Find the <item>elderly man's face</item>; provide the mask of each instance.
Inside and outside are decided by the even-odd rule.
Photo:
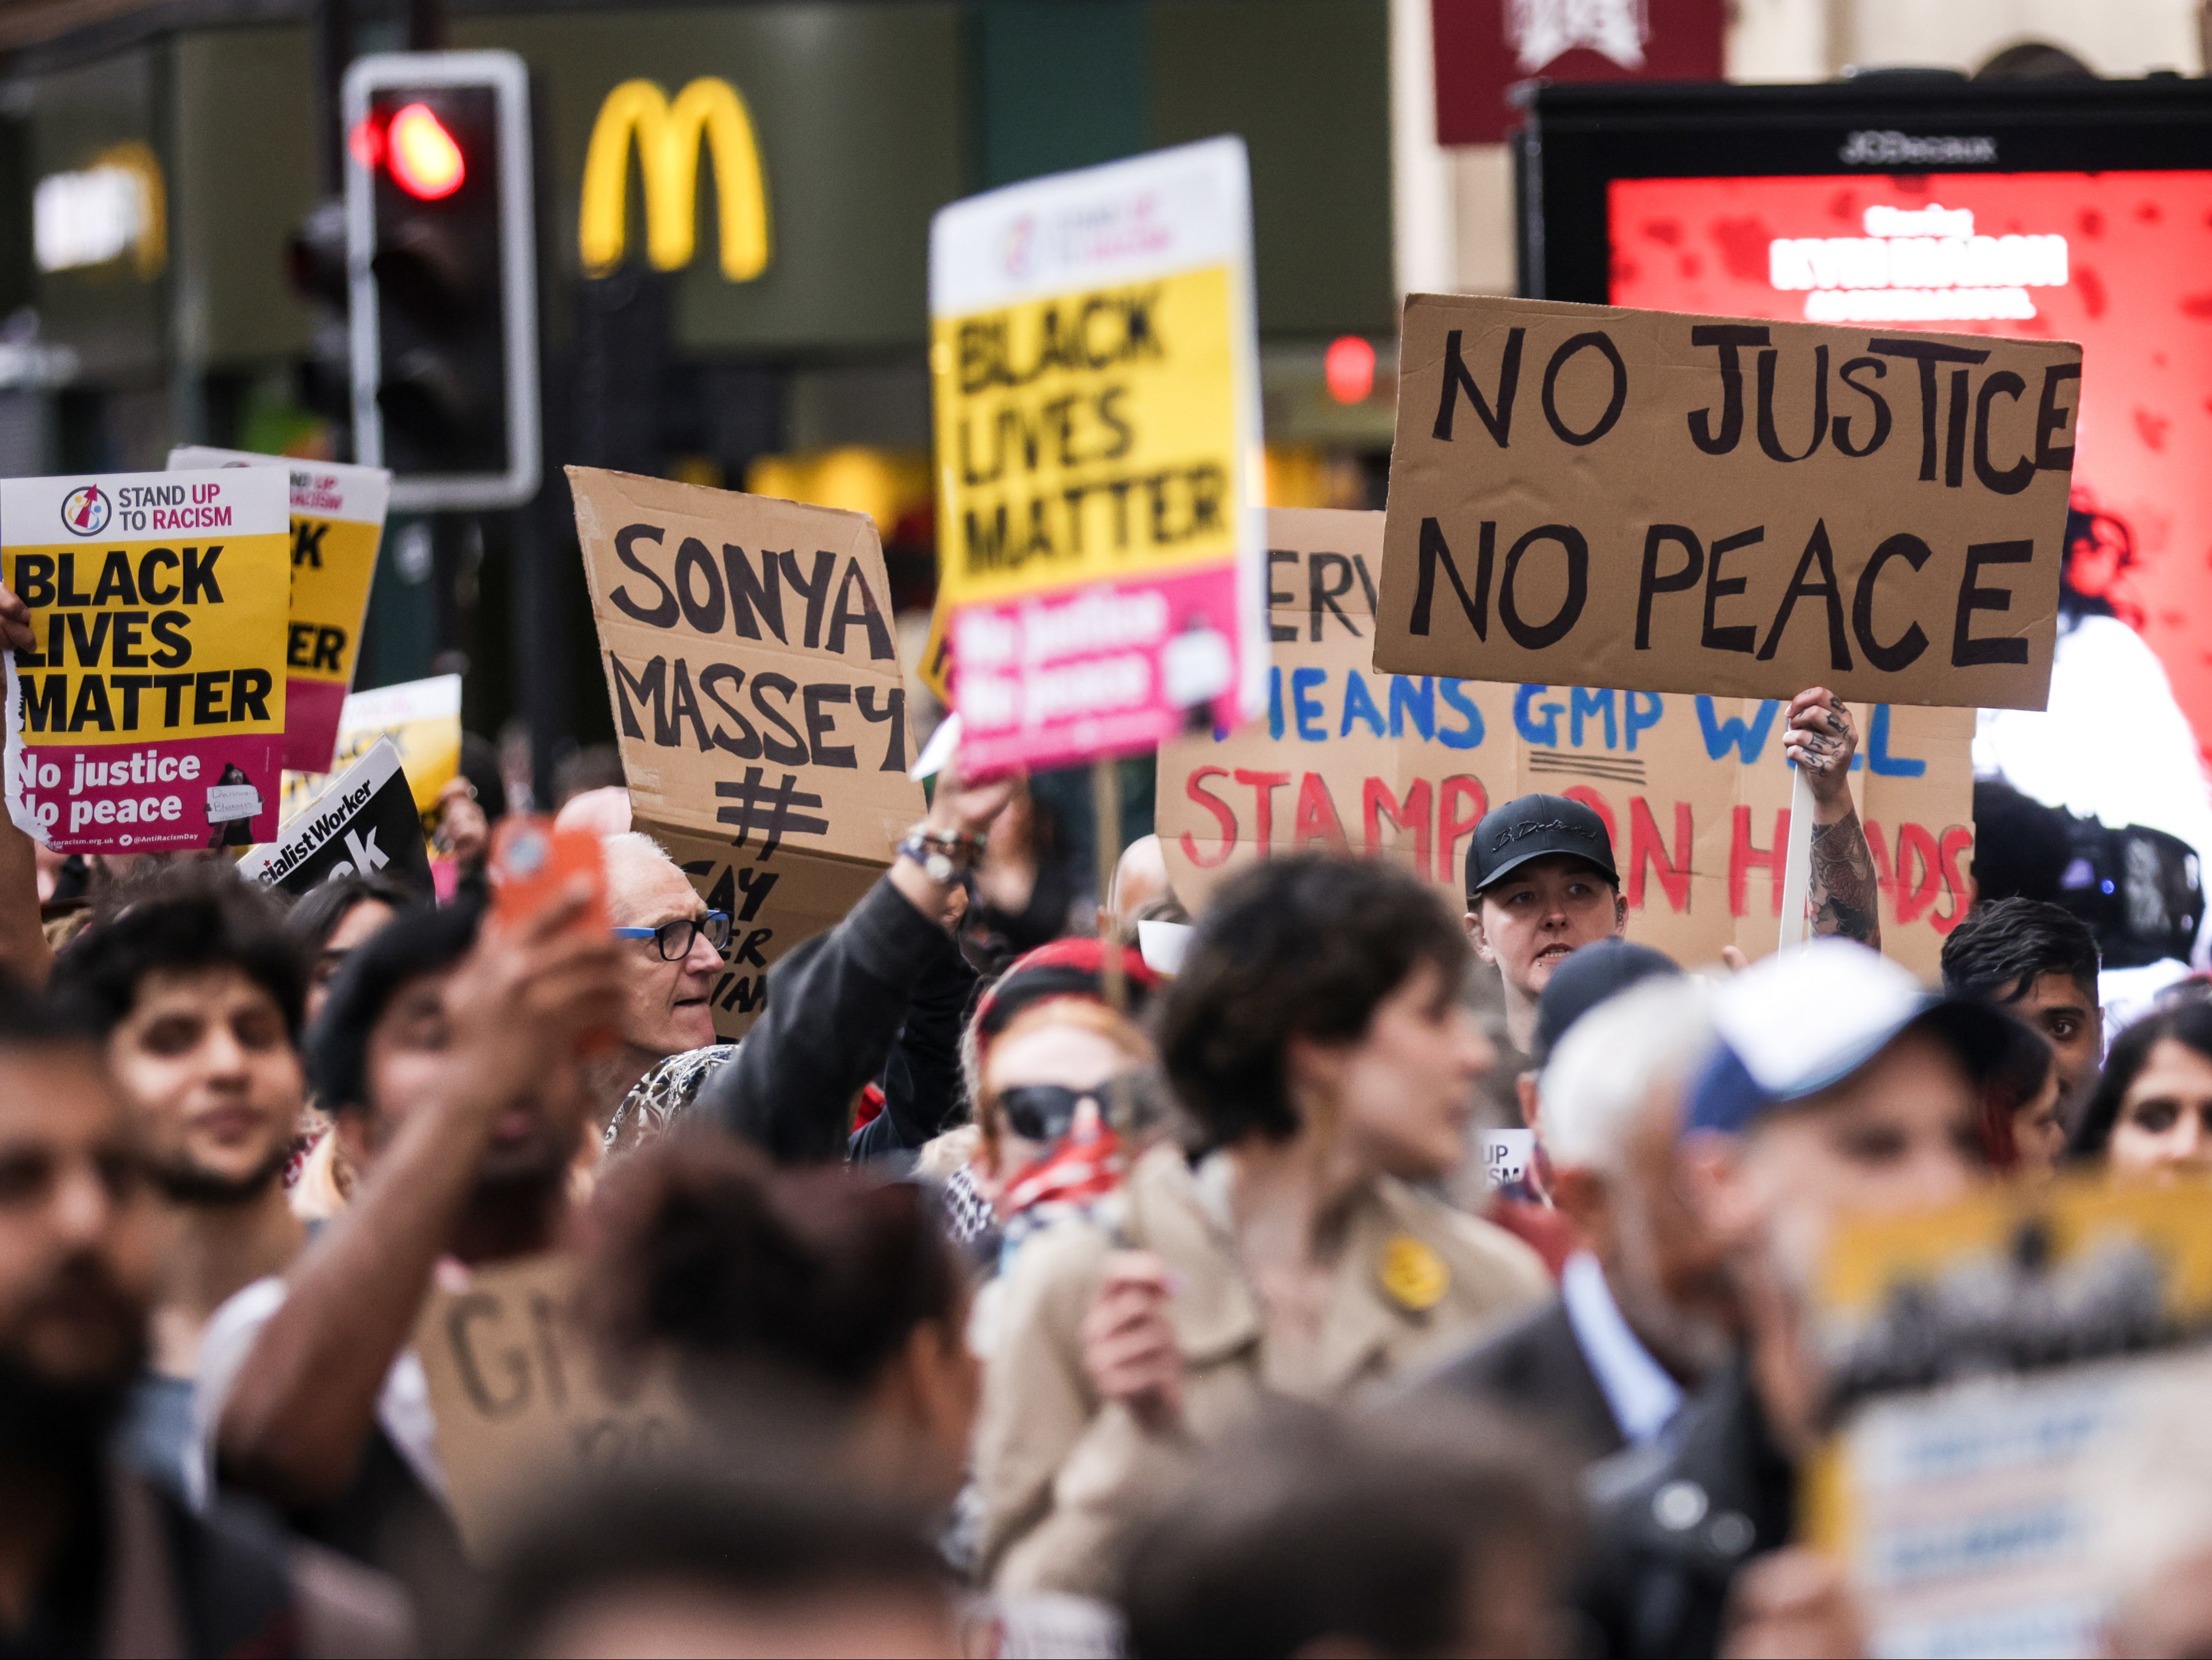
[[[653,938],[622,941],[626,997],[623,1036],[629,1044],[658,1058],[715,1043],[709,999],[723,967],[722,956],[702,933],[696,933],[687,954],[676,962],[664,960]],[[620,846],[609,848],[609,908],[612,926],[653,927],[684,918],[704,919],[708,908],[678,867],[665,858]]]

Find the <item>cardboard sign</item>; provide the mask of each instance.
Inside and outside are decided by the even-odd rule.
[[[662,842],[711,906],[731,913],[734,929],[726,972],[713,997],[717,1031],[726,1038],[742,1035],[765,1000],[769,970],[781,952],[837,921],[885,867],[897,841],[926,811],[920,786],[906,775],[911,756],[886,575],[874,526],[867,515],[573,466],[568,471],[635,825]]]
[[[2072,344],[1902,332],[1886,326],[1754,322],[1530,301],[1415,295],[1406,303],[1376,666],[1396,672],[1765,698],[1824,684],[1851,701],[1966,707],[2044,708],[2052,654],[2082,354]]]
[[[1220,739],[1194,735],[1160,750],[1157,825],[1176,894],[1195,911],[1243,861],[1311,846],[1394,857],[1463,901],[1466,854],[1474,829],[1489,807],[1538,790],[1586,801],[1607,822],[1629,909],[1628,933],[1691,964],[1713,962],[1732,943],[1753,958],[1774,950],[1781,908],[1792,775],[1782,752],[1785,702],[1392,675],[1374,669],[1373,585],[1382,544],[1382,514],[1277,509],[1268,514],[1274,663],[1268,720]],[[1853,706],[1861,741],[1853,787],[1881,884],[1883,950],[1927,978],[1937,973],[1942,940],[1966,910],[1972,845],[1971,711]]]
[[[1803,1484],[1807,1538],[1845,1566],[1856,1585],[1870,1654],[2091,1656],[2113,1653],[2106,1622],[2124,1600],[2145,1594],[2160,1574],[2212,1546],[2212,1434],[2203,1406],[2212,1386],[2212,1351],[2203,1340],[2212,1310],[2212,1198],[2200,1181],[2158,1189],[2079,1180],[1990,1191],[1943,1211],[1846,1224],[1831,1247],[1815,1302],[1814,1341],[1826,1363],[1838,1427]]]
[[[413,1344],[425,1371],[447,1499],[471,1555],[483,1560],[536,1495],[564,1481],[667,1456],[684,1438],[687,1416],[664,1379],[651,1376],[626,1400],[610,1392],[574,1313],[576,1262],[557,1254],[469,1271],[464,1286],[439,1283],[426,1299]]]
[[[396,749],[418,814],[427,821],[443,787],[459,773],[461,676],[450,674],[375,688],[348,696],[341,710],[333,767],[345,767],[362,758],[380,742],[389,740]],[[283,815],[286,823],[319,799],[331,783],[331,775],[289,772],[284,775]]]
[[[380,872],[427,897],[432,893],[432,877],[416,811],[396,746],[383,739],[319,796],[308,809],[289,819],[276,842],[252,849],[237,866],[241,876],[298,896],[327,880],[352,873]]]
[[[289,615],[287,638],[287,714],[283,767],[298,772],[325,773],[332,769],[343,708],[353,677],[390,496],[391,474],[385,469],[185,445],[170,451],[170,470],[260,465],[286,467],[289,477],[292,535]]]
[[[1182,728],[1193,707],[1211,704],[1217,722],[1249,718],[1259,708],[1266,655],[1257,595],[1258,393],[1246,153],[1241,140],[1224,138],[1008,187],[942,209],[933,222],[930,271],[942,606],[951,620],[952,706],[964,721],[963,751],[970,775],[1139,751]]]
[[[14,821],[58,853],[138,853],[246,845],[274,834],[286,706],[283,667],[288,507],[283,475],[263,469],[0,480],[0,552],[6,581],[29,605],[38,648],[14,654],[9,672],[7,788]]]

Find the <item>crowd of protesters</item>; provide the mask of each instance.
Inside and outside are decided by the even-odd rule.
[[[629,818],[620,787],[578,793],[560,819],[601,838],[605,930],[583,885],[521,921],[486,905],[481,864],[497,803],[452,791],[445,899],[349,875],[284,904],[213,859],[118,868],[64,921],[40,917],[38,849],[0,833],[0,1654],[1826,1655],[1863,1652],[1864,1594],[1797,1537],[1802,1473],[1826,1426],[1807,1286],[1839,1214],[1934,1207],[1985,1180],[2040,1181],[2067,1162],[2161,1180],[2212,1167],[2212,1004],[2187,980],[2124,1031],[2105,1030],[2095,935],[2050,899],[1985,891],[1947,939],[1940,993],[1881,957],[1875,875],[1847,785],[1857,737],[1840,702],[1816,688],[1790,704],[1788,745],[1814,797],[1807,948],[1748,965],[1684,965],[1622,939],[1627,911],[1604,822],[1575,801],[1534,794],[1497,806],[1468,844],[1464,915],[1395,865],[1303,854],[1255,863],[1190,922],[1148,837],[1096,896],[1066,865],[1063,826],[1024,780],[939,778],[926,820],[841,924],[781,958],[767,1006],[740,1043],[718,1041],[710,1009],[732,925]],[[544,1484],[494,1551],[470,1553],[453,1509],[416,1329],[434,1286],[555,1250],[578,1262],[579,1317],[611,1375],[654,1371],[680,1399],[687,1429],[671,1455]],[[1495,1195],[1459,1180],[1501,1078],[1540,1147],[1528,1180]],[[2201,1653],[2212,1626],[2175,1602],[2114,1628],[2125,1652]],[[1179,959],[1157,966],[1134,942],[1155,921],[1190,930]]]

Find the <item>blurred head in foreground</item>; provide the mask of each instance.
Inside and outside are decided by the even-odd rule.
[[[156,1274],[150,1201],[125,1107],[112,1086],[93,1031],[13,990],[0,990],[0,1473],[17,1478],[33,1469],[79,1477],[96,1470],[107,1430],[145,1356],[147,1313]]]
[[[1423,1399],[1360,1418],[1288,1405],[1205,1455],[1185,1487],[1133,1536],[1122,1564],[1121,1599],[1133,1657],[1540,1656],[1565,1653],[1567,1638],[1555,1602],[1555,1581],[1568,1545],[1571,1480],[1528,1449],[1529,1432],[1452,1402]]]
[[[957,1653],[951,1596],[944,1566],[913,1518],[813,1483],[770,1485],[665,1471],[571,1492],[544,1509],[544,1522],[514,1543],[495,1578],[477,1652],[537,1657],[944,1657]]]
[[[1806,1300],[1840,1215],[1892,1213],[1938,1207],[1962,1197],[1989,1161],[1981,1130],[1983,1092],[2021,1033],[2011,1017],[1982,1002],[1929,998],[1905,969],[1850,941],[1817,939],[1796,951],[1764,959],[1730,981],[1713,1000],[1720,1044],[1689,1086],[1682,1164],[1693,1203],[1728,1257],[1753,1346],[1771,1363],[1756,1369],[1770,1418],[1788,1446],[1810,1436],[1820,1381],[1802,1326]]]
[[[604,1351],[619,1368],[667,1362],[694,1410],[757,1440],[761,1412],[773,1412],[787,1423],[794,1457],[823,1456],[863,1485],[922,1504],[949,1500],[962,1481],[980,1378],[963,1338],[969,1302],[962,1269],[940,1231],[937,1196],[915,1184],[878,1182],[842,1168],[779,1169],[734,1139],[706,1132],[666,1136],[625,1159],[604,1183],[592,1218],[592,1318]]]

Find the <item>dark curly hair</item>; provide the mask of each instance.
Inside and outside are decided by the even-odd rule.
[[[157,973],[188,974],[217,969],[233,969],[267,993],[281,1012],[291,1043],[299,1043],[308,980],[303,953],[285,928],[283,915],[267,893],[241,879],[226,862],[198,860],[168,865],[112,891],[92,921],[62,950],[55,963],[51,994],[106,1034],[129,1017],[145,978]]]
[[[880,1182],[842,1168],[777,1168],[751,1146],[720,1133],[700,1129],[672,1134],[629,1155],[611,1169],[596,1202],[587,1312],[603,1353],[617,1370],[653,1352],[672,1354],[685,1381],[711,1388],[727,1383],[793,1385],[817,1400],[854,1402],[876,1383],[920,1324],[957,1321],[963,1300],[961,1273],[941,1233],[939,1200],[917,1184]]]
[[[1293,1037],[1348,1043],[1366,1032],[1377,1007],[1424,964],[1433,965],[1455,985],[1464,974],[1471,954],[1460,924],[1431,889],[1410,873],[1382,860],[1297,855],[1265,860],[1224,886],[1204,918],[1161,1012],[1159,1044],[1166,1071],[1182,1103],[1197,1121],[1209,1146],[1230,1145],[1255,1132],[1274,1140],[1288,1140],[1301,1128],[1289,1094],[1285,1052]]]
[[[2064,973],[2083,990],[2093,1006],[2097,1003],[2100,956],[2094,933],[2085,921],[2055,903],[2023,897],[2009,897],[1978,903],[1946,939],[1940,955],[1944,988],[1948,994],[2009,1005],[2025,996],[2044,973]]]

